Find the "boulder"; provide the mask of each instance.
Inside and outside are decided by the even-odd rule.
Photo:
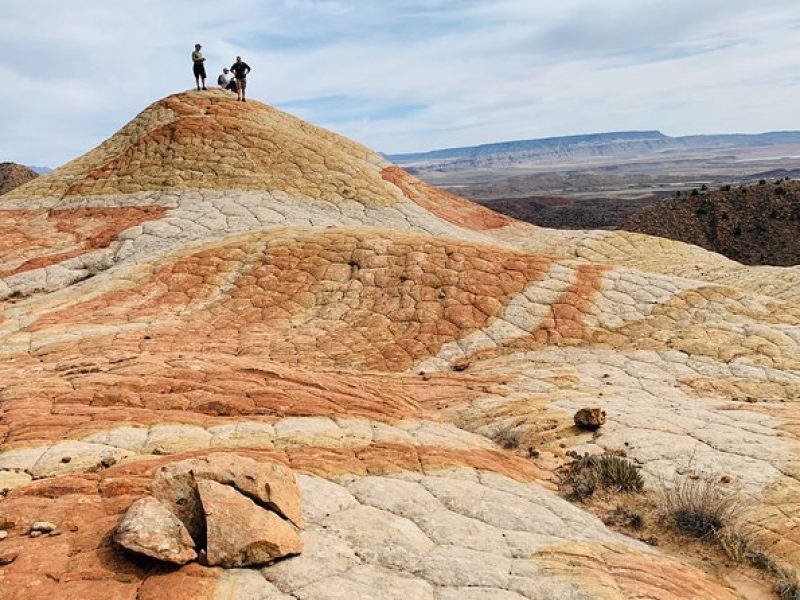
[[[152,485],[152,495],[170,506],[170,510],[184,523],[195,540],[199,540],[204,528],[203,513],[196,487],[196,482],[207,480],[231,486],[260,504],[269,508],[299,527],[304,525],[301,509],[301,499],[293,472],[281,464],[260,462],[231,453],[214,453],[202,458],[185,460],[162,467],[156,472]]]
[[[178,564],[185,564],[197,557],[194,547],[194,542],[182,522],[163,504],[156,499],[148,496],[140,499],[131,506],[117,527],[114,533],[114,541],[127,550],[163,561]]]
[[[304,546],[294,526],[273,512],[266,510],[229,485],[201,479],[197,485],[206,521],[207,550],[207,563],[211,566],[220,566],[228,568],[261,565],[268,563],[277,558],[300,553]]]
[[[592,407],[587,408],[583,408],[576,412],[574,416],[574,423],[579,428],[593,431],[598,429],[606,423],[606,412],[600,408]]]

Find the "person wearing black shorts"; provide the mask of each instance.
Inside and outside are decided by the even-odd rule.
[[[196,82],[197,90],[201,90],[201,80],[202,82],[202,89],[206,91],[206,73],[204,64],[205,60],[201,51],[202,46],[196,43],[194,52],[192,52],[193,72]]]
[[[245,97],[246,83],[246,76],[251,70],[250,66],[243,62],[240,56],[237,56],[235,62],[229,70],[233,72],[236,82],[237,96],[237,100],[246,101]]]

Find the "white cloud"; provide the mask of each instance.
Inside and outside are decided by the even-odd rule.
[[[800,7],[792,0],[562,0],[555,4],[525,0],[225,0],[140,0],[134,3],[117,0],[0,0],[0,76],[7,86],[0,98],[0,159],[55,166],[97,145],[153,100],[193,85],[189,55],[195,41],[204,43],[211,79],[240,52],[254,69],[249,87],[252,96],[280,105],[378,149],[397,152],[532,137],[624,129],[661,129],[671,134],[800,128],[800,117],[795,108],[800,82],[795,51],[800,43]]]

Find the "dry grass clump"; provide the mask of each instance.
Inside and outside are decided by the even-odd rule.
[[[753,531],[744,524],[743,514],[746,503],[738,493],[722,491],[714,478],[693,477],[684,479],[668,487],[661,487],[660,513],[663,519],[680,532],[716,546],[730,559],[739,563],[746,563],[767,573],[774,581],[774,591],[781,600],[800,600],[800,580],[796,571],[781,564],[761,548]]]
[[[505,449],[511,449],[511,450],[519,448],[521,441],[519,436],[517,433],[510,430],[502,430],[495,435],[493,439],[498,445]]]
[[[685,478],[662,491],[662,511],[665,517],[678,530],[699,539],[717,536],[725,527],[738,523],[743,504],[737,495],[722,491],[714,480],[703,478]],[[739,543],[729,540],[732,545]]]
[[[595,456],[585,455],[571,464],[566,476],[566,481],[570,490],[568,496],[574,499],[584,499],[593,495],[596,490],[601,488],[610,489],[622,492],[641,492],[644,486],[644,479],[636,466],[626,458],[611,455]]]
[[[800,579],[795,571],[784,568],[780,568],[775,574],[776,578],[776,583],[774,588],[775,592],[781,600],[800,600]]]

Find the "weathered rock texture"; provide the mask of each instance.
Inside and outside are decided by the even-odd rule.
[[[294,527],[273,512],[265,510],[233,488],[213,481],[200,480],[197,484],[206,523],[207,563],[212,566],[234,567],[262,565],[274,559],[301,552],[303,545]]]
[[[751,524],[768,551],[790,563],[800,562],[800,423],[796,408],[800,395],[800,270],[747,267],[693,246],[631,233],[551,231],[521,224],[427,187],[369,150],[257,102],[237,103],[223,91],[173,95],[152,105],[108,141],[86,155],[9,193],[0,202],[4,230],[19,241],[4,250],[0,295],[0,486],[13,490],[0,501],[0,518],[13,523],[3,544],[19,554],[0,570],[0,589],[11,598],[276,598],[658,598],[738,598],[737,590],[696,565],[607,530],[599,520],[555,495],[550,467],[572,448],[625,451],[650,480],[700,471],[728,475],[747,497]],[[129,506],[146,495],[169,499],[169,487],[157,483],[161,473],[174,473],[179,488],[186,459],[216,474],[200,481],[259,500],[217,455],[233,452],[259,463],[278,463],[297,471],[304,514],[292,514],[272,485],[267,502],[294,523],[304,522],[302,554],[257,571],[188,565],[173,571],[147,571],[106,541]],[[608,421],[598,432],[576,433],[572,415],[586,405],[606,410]],[[236,565],[252,540],[241,538],[215,547],[220,564]],[[549,460],[525,459],[493,443],[504,432]],[[33,519],[58,522],[62,535],[29,539],[23,533]]]
[[[25,166],[10,162],[0,162],[0,195],[4,194],[30,181],[38,176],[36,172]]]
[[[162,503],[151,497],[144,497],[134,503],[129,509],[114,532],[114,541],[125,549],[166,562],[184,564],[196,558],[195,544],[182,522]]]

